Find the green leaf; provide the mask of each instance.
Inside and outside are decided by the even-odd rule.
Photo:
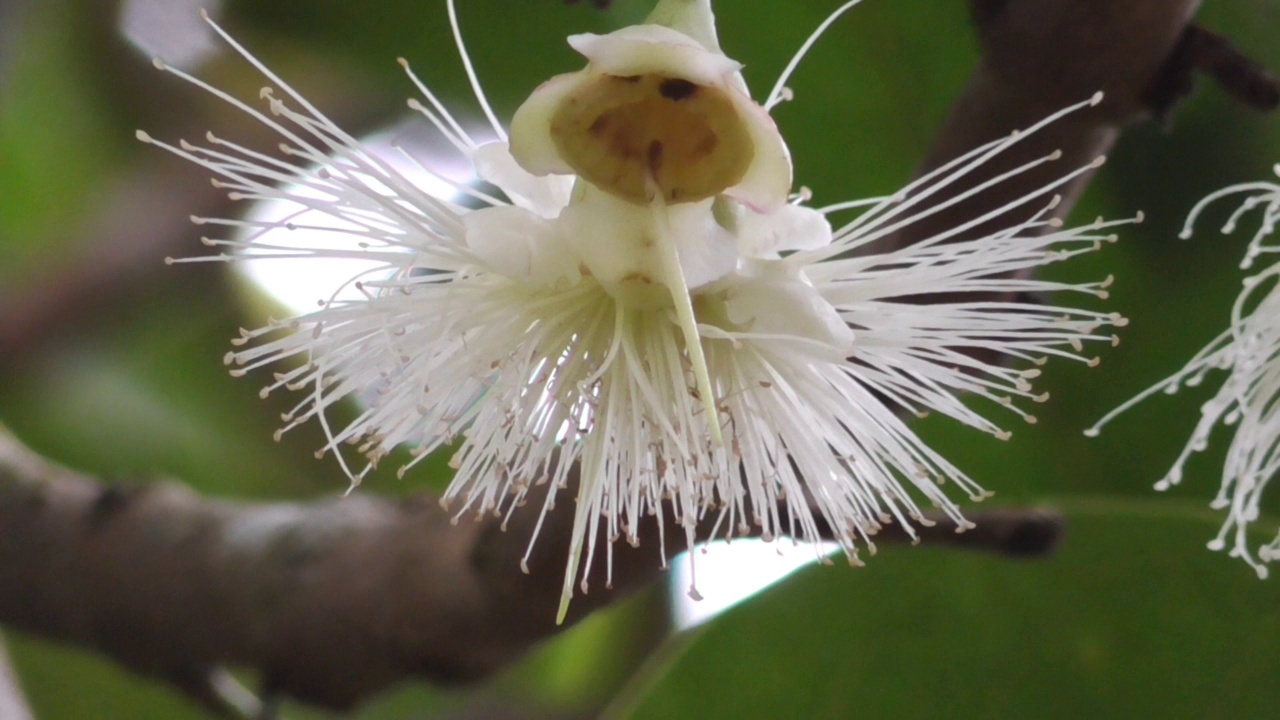
[[[751,602],[727,612],[691,638],[675,641],[688,646],[640,686],[634,705],[619,704],[615,715],[636,718],[731,717],[747,718],[948,717],[1266,717],[1280,704],[1280,656],[1274,646],[1280,626],[1280,584],[1258,580],[1246,565],[1203,548],[1219,522],[1215,514],[1166,501],[1123,503],[1101,500],[1063,502],[1070,521],[1069,538],[1059,554],[1043,561],[1023,562],[924,547],[887,549],[861,569],[815,567]]]
[[[72,52],[79,40],[70,3],[50,3],[30,7],[30,15],[22,21],[22,33],[13,34],[12,64],[0,79],[0,283],[8,285],[43,261],[68,248],[75,236],[74,229],[91,206],[92,192],[105,178],[122,142],[109,134],[109,127]]]
[[[38,718],[47,719],[100,718],[106,720],[211,720],[215,717],[161,683],[130,672],[100,655],[18,634],[6,634],[5,638],[26,699]]]

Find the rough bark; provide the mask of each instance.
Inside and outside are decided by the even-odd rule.
[[[1110,152],[1124,126],[1165,110],[1177,98],[1162,98],[1159,106],[1150,99],[1152,87],[1162,85],[1163,70],[1200,4],[1199,0],[970,0],[971,9],[982,50],[981,59],[921,163],[922,173],[975,147],[1031,125],[1054,112],[1103,91],[1104,99],[1098,106],[1073,113],[982,166],[970,181],[939,195],[940,203],[983,181],[1060,149],[1063,157],[909,227],[893,240],[899,246],[924,238],[1001,207]],[[1052,214],[1065,218],[1095,173],[1090,171],[1056,192],[1064,199]],[[1014,217],[975,227],[969,237],[1007,225]],[[1026,208],[1028,215],[1042,205]]]
[[[224,708],[216,671],[225,665],[258,669],[266,696],[282,694],[330,708],[345,709],[394,683],[413,677],[448,684],[470,682],[494,672],[546,637],[659,578],[665,559],[684,549],[683,543],[660,546],[654,520],[639,548],[620,543],[614,547],[614,588],[608,589],[600,562],[590,577],[592,591],[575,599],[565,626],[554,624],[573,513],[552,512],[529,562],[530,574],[518,571],[537,512],[516,513],[505,532],[498,517],[454,522],[430,496],[396,502],[363,493],[306,503],[241,504],[201,497],[178,483],[111,484],[65,469],[35,455],[0,427],[0,617],[8,626],[99,650],[138,672],[166,679],[211,708]],[[1013,556],[1031,556],[1049,551],[1060,536],[1061,519],[1050,511],[997,511],[973,516],[981,529],[958,535],[945,520],[923,532],[923,542],[973,548]],[[882,536],[889,543],[907,538],[892,528]],[[667,538],[683,538],[678,528],[667,528]]]

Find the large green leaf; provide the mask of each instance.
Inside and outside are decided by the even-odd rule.
[[[1092,500],[1063,502],[1071,522],[1068,540],[1057,557],[1037,562],[1019,562],[924,547],[884,551],[862,570],[817,567],[798,575],[753,602],[734,608],[691,637],[673,641],[675,660],[637,687],[634,705],[619,704],[616,715],[636,718],[735,717],[739,718],[958,717],[1061,718],[1100,717],[1269,717],[1280,702],[1280,687],[1273,680],[1280,671],[1280,584],[1261,581],[1244,565],[1204,549],[1204,542],[1216,529],[1216,518],[1203,510],[1165,501],[1134,503]]]

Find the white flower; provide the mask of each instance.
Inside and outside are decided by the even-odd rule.
[[[1210,507],[1228,511],[1225,523],[1208,547],[1216,552],[1230,547],[1229,556],[1242,558],[1262,579],[1268,575],[1267,563],[1280,558],[1280,536],[1254,550],[1248,538],[1251,523],[1258,519],[1264,490],[1280,469],[1280,287],[1280,262],[1264,270],[1243,280],[1243,289],[1233,305],[1229,328],[1200,350],[1181,370],[1118,407],[1085,433],[1092,436],[1119,414],[1159,392],[1172,394],[1184,386],[1198,386],[1212,370],[1225,370],[1228,374],[1215,396],[1201,407],[1201,418],[1169,473],[1154,486],[1161,492],[1181,482],[1188,457],[1206,448],[1212,431],[1219,426],[1235,427],[1223,469],[1221,486]],[[1248,270],[1262,254],[1280,252],[1280,246],[1266,244],[1280,219],[1280,184],[1265,182],[1235,184],[1206,196],[1192,209],[1180,237],[1189,238],[1196,219],[1207,205],[1227,195],[1248,194],[1221,229],[1223,233],[1233,233],[1242,216],[1261,205],[1262,223],[1253,237],[1240,266]],[[1280,175],[1280,164],[1273,169]]]
[[[1014,400],[1042,401],[1028,382],[1040,372],[974,359],[973,350],[1041,364],[1050,355],[1082,360],[1082,342],[1115,340],[1103,327],[1124,323],[1118,316],[1079,309],[983,300],[984,294],[1066,290],[1105,298],[1105,283],[1071,285],[1028,279],[1021,272],[1098,248],[1112,222],[1065,230],[1051,218],[1052,191],[1089,167],[963,226],[900,250],[867,255],[869,244],[1057,157],[1053,154],[930,206],[932,199],[1044,124],[1098,101],[1097,97],[957,159],[888,198],[810,209],[794,194],[788,152],[766,110],[786,97],[785,72],[763,107],[750,100],[738,68],[717,46],[709,0],[662,0],[647,25],[569,39],[589,59],[586,69],[544,83],[515,115],[510,142],[464,62],[499,141],[479,146],[418,80],[427,103],[412,102],[505,198],[459,187],[475,210],[434,198],[373,156],[225,35],[279,90],[263,89],[267,114],[173,69],[279,132],[283,159],[212,137],[202,146],[153,142],[212,171],[235,198],[286,200],[327,215],[362,241],[359,253],[272,248],[262,233],[292,224],[209,219],[246,236],[206,241],[233,251],[213,259],[232,261],[264,246],[278,255],[376,259],[382,270],[350,279],[364,296],[244,333],[227,359],[237,375],[269,365],[282,368],[264,393],[287,387],[303,394],[284,431],[313,418],[324,425],[330,450],[348,467],[339,446],[354,442],[369,464],[349,473],[357,483],[391,449],[406,444],[421,456],[462,439],[451,464],[458,471],[443,500],[459,512],[511,514],[535,484],[552,484],[539,513],[550,512],[572,466],[581,466],[564,600],[595,559],[597,537],[635,541],[642,516],[668,513],[694,540],[695,522],[713,520],[723,538],[748,533],[818,538],[816,507],[851,561],[885,522],[928,524],[921,507],[937,508],[967,526],[944,486],[978,500],[986,491],[923,443],[898,415],[937,412],[1002,438],[1008,433],[961,401],[962,394],[986,399],[1034,421]],[[1033,202],[1033,217],[976,240],[949,242],[955,235]],[[346,428],[329,428],[325,410],[353,393],[369,398],[363,413]],[[828,220],[860,205],[868,209],[833,230]],[[920,305],[914,299],[941,293],[954,300]]]

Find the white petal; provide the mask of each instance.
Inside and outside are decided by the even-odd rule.
[[[832,228],[824,215],[810,208],[792,205],[786,205],[770,213],[760,214],[747,209],[738,218],[738,235],[740,251],[745,258],[774,258],[780,251],[817,249],[829,245],[832,240]]]
[[[646,19],[645,24],[654,24],[672,28],[694,39],[707,49],[716,53],[721,53],[715,26],[715,20],[710,0],[660,0]]]
[[[539,86],[516,111],[512,119],[509,132],[510,152],[514,159],[523,169],[536,176],[544,176],[550,174],[572,174],[573,170],[564,160],[551,135],[551,120],[562,104],[566,97],[591,77],[586,71],[556,76]]]
[[[752,139],[755,153],[746,175],[737,185],[726,190],[726,194],[761,212],[772,212],[785,205],[792,185],[792,165],[789,151],[774,122],[766,111],[748,98],[735,91],[729,91],[729,95],[738,107],[740,116]]]
[[[834,359],[839,360],[850,350],[853,340],[853,333],[833,306],[813,287],[788,271],[783,273],[781,263],[752,263],[754,269],[760,272],[751,276],[733,276],[726,294],[726,310],[731,321],[754,334],[804,337],[831,346],[836,352]]]
[[[712,201],[702,203],[681,205],[668,207],[670,230],[674,234],[678,253],[687,284],[690,289],[696,289],[723,277],[733,271],[738,260],[737,244],[733,236],[716,222],[709,208]]]
[[[568,41],[573,48],[589,59],[592,71],[614,75],[627,76],[653,73],[683,78],[701,84],[725,85],[726,78],[739,71],[742,65],[720,53],[709,51],[691,37],[670,28],[654,25],[629,26],[606,35],[581,34],[570,36]]]
[[[560,236],[554,223],[526,210],[511,205],[480,210],[467,214],[463,219],[467,246],[495,272],[511,278],[529,280],[539,285],[551,285],[563,278],[575,279],[578,275],[576,256]]]
[[[548,219],[556,217],[568,203],[572,188],[572,179],[561,176],[539,177],[530,173],[516,162],[506,143],[495,142],[483,145],[476,150],[472,157],[476,173],[481,179],[499,187],[518,206]]]
[[[712,200],[666,207],[660,211],[623,200],[587,185],[579,200],[566,208],[560,219],[562,231],[592,275],[608,286],[628,280],[661,283],[663,275],[654,247],[658,233],[670,233],[674,238],[687,285],[693,290],[723,277],[733,271],[737,260],[736,241],[730,233],[716,223],[710,208]]]

